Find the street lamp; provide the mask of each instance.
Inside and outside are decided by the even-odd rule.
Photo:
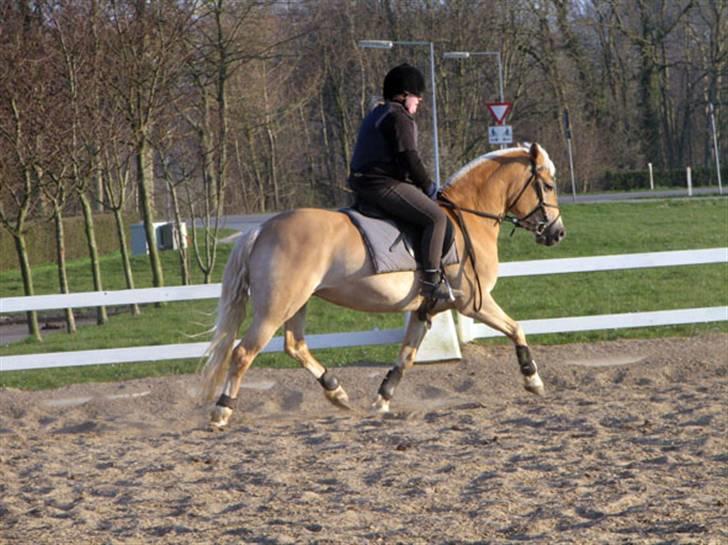
[[[380,40],[361,40],[357,43],[361,48],[384,49],[392,49],[395,45],[412,46],[428,46],[430,55],[430,72],[432,100],[433,148],[434,146],[435,180],[438,191],[440,187],[439,141],[438,134],[437,112],[436,95],[435,71],[434,54],[434,44],[430,41],[402,41]]]
[[[443,58],[448,59],[468,59],[472,56],[496,56],[498,66],[499,88],[500,102],[504,102],[503,77],[501,58],[499,51],[478,51],[474,52],[466,51],[452,51],[443,53]]]
[[[503,77],[502,72],[502,67],[500,51],[477,51],[473,52],[469,51],[452,51],[443,53],[443,58],[448,59],[468,59],[475,56],[495,56],[497,61],[498,67],[499,88],[500,102],[504,103]],[[502,143],[501,145],[501,149],[505,147]]]

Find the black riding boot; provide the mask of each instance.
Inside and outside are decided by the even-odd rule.
[[[452,300],[452,296],[445,282],[441,271],[437,269],[424,269],[423,274],[421,294],[434,303],[440,300]]]

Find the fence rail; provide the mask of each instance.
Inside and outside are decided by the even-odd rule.
[[[721,263],[728,263],[728,247],[722,248],[529,261],[502,263],[500,276],[523,276]],[[221,284],[204,285],[51,295],[28,297],[12,297],[0,299],[0,313],[14,313],[38,310],[119,305],[217,298],[220,294]],[[181,344],[8,356],[0,357],[0,371],[4,371],[98,364],[151,361],[201,357],[208,343],[185,343]],[[527,334],[557,333],[589,330],[728,321],[728,305],[702,308],[519,321]],[[352,346],[399,343],[403,338],[404,328],[358,332],[309,335],[306,339],[312,348],[336,348]],[[462,343],[476,338],[497,336],[501,334],[481,324],[474,324],[465,317],[458,315],[458,335]],[[276,337],[266,348],[266,352],[282,351],[283,347],[282,337]]]

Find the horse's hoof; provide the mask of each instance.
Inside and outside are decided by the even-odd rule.
[[[385,414],[390,412],[390,401],[385,399],[380,395],[378,395],[376,400],[372,403],[372,407],[377,413],[381,414]]]
[[[545,388],[543,383],[538,372],[537,372],[532,375],[524,377],[524,388],[529,392],[539,396],[545,396]]]
[[[212,410],[210,416],[210,425],[211,429],[218,431],[222,430],[227,426],[229,419],[233,412],[233,410],[227,407],[223,407],[218,405],[215,405]]]
[[[337,407],[346,410],[351,410],[352,408],[350,404],[348,396],[343,387],[339,385],[338,387],[333,390],[325,390],[325,393],[327,400]]]

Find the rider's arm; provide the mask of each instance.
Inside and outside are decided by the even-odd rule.
[[[402,110],[394,109],[384,122],[382,128],[392,141],[396,159],[401,171],[405,173],[412,182],[427,193],[433,187],[433,183],[422,162],[417,149],[417,128],[413,118]]]
[[[398,161],[404,170],[409,173],[409,177],[413,182],[427,193],[433,185],[433,183],[426,170],[416,150],[409,150],[398,153],[397,158]]]

